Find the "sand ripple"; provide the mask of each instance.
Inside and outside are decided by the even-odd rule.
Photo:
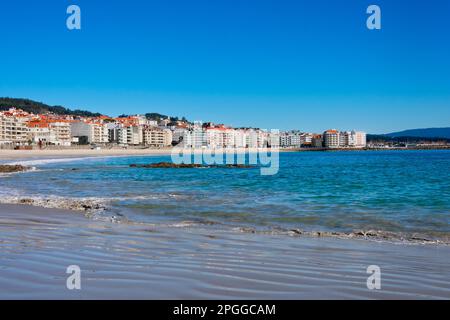
[[[240,232],[210,228],[179,228],[126,224],[114,224],[103,221],[94,221],[83,216],[55,210],[23,206],[1,205],[0,210],[0,298],[57,298],[69,299],[118,298],[227,299],[290,299],[329,298],[360,299],[385,298],[389,299],[406,298],[450,298],[449,270],[450,248],[446,246],[389,244],[365,241],[328,238],[294,237]],[[74,263],[82,268],[82,291],[68,291],[65,286],[66,277],[65,268]],[[378,291],[368,290],[366,286],[366,267],[373,264],[379,265],[382,271],[382,289]]]

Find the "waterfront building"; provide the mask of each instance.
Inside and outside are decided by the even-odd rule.
[[[53,141],[50,142],[54,144],[54,145],[67,146],[71,146],[72,137],[71,136],[71,126],[69,122],[61,120],[57,120],[53,121],[49,121],[50,136],[51,138],[55,137]]]
[[[112,122],[106,124],[106,127],[108,131],[108,142],[111,143],[118,143],[118,128],[120,127],[119,124]]]
[[[207,147],[207,135],[205,130],[201,128],[194,128],[193,130],[189,131],[189,135],[188,133],[189,138],[186,140],[190,143],[190,147],[195,148],[200,148]]]
[[[357,131],[353,131],[355,130],[351,131],[341,132],[341,146],[343,146],[353,148],[361,148],[366,147],[366,134],[365,132]]]
[[[168,129],[162,129],[154,127],[147,127],[143,129],[143,143],[146,145],[154,147],[167,147],[172,145],[172,131]]]
[[[300,145],[303,146],[311,146],[312,142],[313,134],[311,133],[301,133],[300,138]]]
[[[317,135],[313,135],[311,142],[311,147],[316,148],[322,148],[323,146],[323,136],[318,134]]]
[[[143,144],[143,127],[137,126],[128,126],[124,127],[120,127],[117,132],[118,138],[118,143],[124,145],[139,145]]]
[[[186,128],[174,128],[172,132],[172,142],[175,144],[182,143],[185,136],[188,132],[188,129]]]
[[[26,144],[29,138],[27,122],[29,119],[29,114],[25,113],[19,110],[12,108],[8,111],[0,112],[0,144],[13,144],[17,145]]]
[[[50,130],[48,122],[44,121],[30,121],[28,124],[28,128],[29,141],[36,144],[42,143],[43,144],[53,144],[53,143],[56,139],[54,133]]]
[[[240,129],[235,129],[234,132],[234,146],[237,148],[246,148],[247,146],[246,140],[247,136],[247,134],[246,130]]]
[[[329,148],[339,148],[340,146],[341,140],[340,133],[338,130],[334,129],[332,129],[325,131],[323,134],[323,141],[324,147]]]
[[[227,127],[223,125],[211,125],[205,128],[206,133],[207,145],[210,148],[230,148],[235,147],[235,130],[231,128]]]
[[[109,136],[108,125],[101,123],[87,122],[81,121],[76,121],[71,123],[70,128],[72,137],[86,137],[89,144],[104,144],[109,142]]]
[[[290,131],[288,132],[284,132],[280,133],[279,146],[282,148],[300,148],[302,144],[302,138],[304,138],[304,135],[297,131]]]
[[[246,140],[246,144],[248,148],[259,148],[266,147],[268,143],[268,136],[267,132],[264,131],[259,129],[247,129]]]
[[[354,133],[356,144],[355,142],[355,147],[366,147],[367,145],[367,136],[365,132],[359,131],[352,131],[353,135]]]

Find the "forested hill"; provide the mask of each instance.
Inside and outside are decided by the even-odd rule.
[[[18,108],[30,113],[39,114],[44,114],[50,112],[60,115],[67,115],[82,116],[91,117],[100,116],[101,114],[79,109],[73,110],[66,108],[62,106],[50,106],[43,103],[27,99],[18,99],[14,98],[0,97],[0,111],[7,110],[12,107]]]
[[[433,128],[417,129],[413,129],[397,132],[386,134],[386,136],[395,138],[398,137],[406,137],[404,136],[413,137],[438,138],[443,138],[450,139],[450,127],[446,127],[442,128]]]

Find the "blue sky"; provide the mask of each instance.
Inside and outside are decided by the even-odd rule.
[[[16,0],[0,2],[0,96],[23,97],[74,108],[82,108],[109,114],[157,112],[186,117],[192,120],[212,121],[237,126],[301,130],[319,132],[328,128],[359,129],[374,133],[381,133],[411,128],[450,126],[450,34],[448,24],[450,1],[446,0],[371,0],[294,0],[119,0],[49,0],[31,1]],[[69,31],[66,27],[66,7],[71,4],[79,4],[82,14],[82,31]],[[366,7],[377,3],[382,9],[382,31],[371,31],[366,28]]]

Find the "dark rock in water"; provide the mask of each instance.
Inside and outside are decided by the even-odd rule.
[[[25,199],[20,199],[19,203],[21,204],[25,204],[30,205],[34,203],[34,201],[35,200],[31,199],[23,198]]]
[[[230,168],[252,168],[253,166],[241,164],[228,164],[223,167]],[[220,167],[222,166],[218,166],[216,167]]]
[[[177,164],[169,162],[158,162],[160,163],[142,164],[130,164],[131,169],[132,168],[252,168],[252,166],[245,165],[241,164],[236,164],[218,165],[214,165],[192,164]]]
[[[28,170],[29,168],[25,166],[19,165],[0,165],[0,173],[7,173],[22,172]]]

